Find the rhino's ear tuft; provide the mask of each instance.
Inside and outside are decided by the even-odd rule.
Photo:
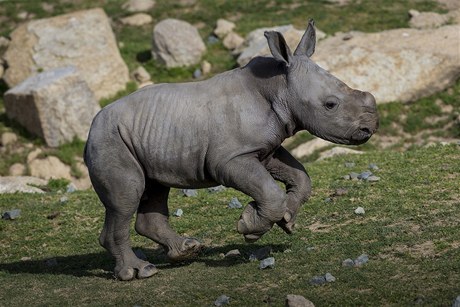
[[[312,56],[315,50],[316,40],[316,35],[315,26],[314,28],[315,23],[313,19],[310,19],[306,31],[302,37],[302,38],[294,53],[294,55],[306,55],[310,58]]]
[[[279,61],[284,62],[288,66],[289,66],[292,58],[292,54],[290,49],[281,33],[274,31],[264,31],[264,35],[267,39],[270,50],[274,58]]]

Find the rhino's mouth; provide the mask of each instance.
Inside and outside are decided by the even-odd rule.
[[[364,127],[357,129],[351,136],[350,140],[350,144],[355,145],[363,144],[369,140],[373,133],[370,129],[366,127]]]

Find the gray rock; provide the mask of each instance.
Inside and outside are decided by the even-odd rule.
[[[1,145],[3,146],[7,146],[13,144],[18,141],[17,135],[13,132],[3,132],[1,136]]]
[[[154,26],[153,37],[153,45],[152,54],[154,59],[167,66],[168,67],[176,67],[193,65],[199,63],[203,54],[207,50],[196,28],[184,21],[173,19],[165,19]]]
[[[193,78],[194,78],[196,79],[201,77],[202,76],[202,72],[201,69],[196,69],[193,73]]]
[[[353,260],[349,258],[347,259],[346,259],[342,262],[342,266],[345,267],[353,267],[355,265],[354,260]]]
[[[358,175],[358,179],[365,180],[369,177],[373,175],[372,172],[368,171],[365,171],[363,172]]]
[[[242,205],[239,201],[237,197],[233,197],[228,204],[228,208],[233,209],[238,209],[242,208]]]
[[[460,294],[454,301],[452,305],[452,307],[460,307]]]
[[[2,214],[2,219],[9,220],[13,220],[19,217],[20,217],[21,211],[20,209],[15,209],[7,211]]]
[[[68,201],[68,197],[66,196],[64,196],[60,198],[60,203],[62,203],[62,204],[67,202]]]
[[[181,217],[183,214],[183,210],[181,209],[176,209],[173,214],[173,216],[177,217]]]
[[[153,19],[149,14],[142,13],[138,13],[127,17],[121,18],[120,21],[122,24],[132,26],[141,26],[146,25],[152,23]]]
[[[446,14],[440,14],[433,12],[418,12],[418,14],[414,14],[411,19],[410,18],[409,24],[411,28],[422,29],[428,29],[437,28],[444,25],[448,23],[450,17]]]
[[[345,167],[350,168],[351,168],[355,167],[355,163],[353,162],[346,162],[345,165]]]
[[[298,295],[288,294],[285,301],[285,306],[288,307],[315,307],[315,306],[311,301],[300,295]]]
[[[262,260],[259,265],[259,269],[274,268],[275,264],[275,258],[273,257],[269,257],[267,258]]]
[[[198,191],[194,189],[182,189],[181,191],[184,196],[187,197],[197,197],[198,195]]]
[[[373,163],[370,163],[368,167],[370,170],[379,170],[379,166],[378,168],[377,164]]]
[[[336,197],[337,196],[342,196],[348,194],[348,189],[344,188],[337,188],[332,195],[332,196]]]
[[[140,66],[136,68],[132,73],[133,78],[138,82],[142,84],[151,80],[151,76],[143,66]]]
[[[345,180],[350,180],[351,178],[351,176],[349,175],[344,175],[342,178]]]
[[[224,186],[220,185],[221,186],[211,187],[207,189],[209,193],[215,193],[224,191],[227,189]]]
[[[230,251],[226,253],[224,257],[227,258],[237,258],[241,256],[241,254],[239,250],[237,249],[233,249],[235,250],[230,250]]]
[[[360,215],[364,215],[365,213],[365,211],[363,207],[357,207],[354,211],[355,214]]]
[[[311,247],[307,247],[306,250],[309,252],[316,250],[317,249],[313,246],[309,246]]]
[[[72,141],[76,137],[82,140],[86,140],[93,116],[101,109],[98,102],[88,85],[82,78],[75,67],[70,66],[47,71],[31,77],[6,92],[4,97],[6,113],[9,118],[15,120],[33,134],[43,138],[49,147],[56,147],[64,143]]]
[[[212,68],[211,62],[210,64],[209,62],[205,60],[201,64],[201,68],[203,75],[206,75],[210,73]]]
[[[359,179],[358,178],[360,174],[353,172],[352,171],[349,175],[351,180],[355,179]]]
[[[151,0],[130,0],[122,5],[122,8],[130,12],[137,12],[148,11],[152,9],[155,5],[155,1]]]
[[[316,276],[311,279],[310,279],[309,283],[312,285],[322,285],[327,283],[325,276]]]
[[[5,177],[0,177],[0,194],[15,193],[19,192],[22,193],[44,193],[44,191],[34,186],[45,186],[49,181],[33,177],[25,176],[7,176]]]
[[[209,37],[208,35],[207,42],[209,45],[213,45],[219,42],[219,41],[218,37],[214,36],[215,35],[210,35]]]
[[[380,180],[380,177],[373,175],[369,176],[366,180],[366,181],[371,182],[376,182]]]
[[[340,155],[362,154],[364,153],[362,152],[357,150],[349,149],[351,148],[339,147],[334,147],[331,149],[327,150],[320,153],[320,158],[319,156],[318,161],[324,160],[325,159],[334,157]]]
[[[222,39],[232,32],[236,25],[234,23],[224,19],[218,19],[216,24],[216,28],[214,29],[214,33],[217,37]]]
[[[270,246],[267,246],[256,250],[250,254],[249,259],[251,261],[261,260],[266,258],[270,255],[272,250]]]
[[[51,18],[34,20],[20,25],[11,33],[11,41],[4,57],[8,64],[8,68],[5,73],[4,79],[10,88],[14,87],[31,76],[51,69],[68,66],[76,66],[82,78],[93,92],[97,100],[104,97],[112,96],[121,90],[125,89],[126,84],[129,80],[128,68],[121,57],[109,20],[103,9],[97,7],[96,9],[84,10],[57,16]],[[74,92],[70,88],[67,92]],[[66,103],[61,101],[61,105]],[[72,113],[76,111],[68,111]]]
[[[365,264],[369,261],[369,259],[368,255],[364,254],[361,255],[357,258],[354,260],[354,266],[359,267]]]
[[[230,50],[233,50],[238,48],[243,45],[244,41],[244,40],[241,36],[234,32],[230,32],[223,40],[223,43],[224,47]]]
[[[300,145],[293,149],[291,152],[294,157],[299,158],[312,155],[315,152],[323,149],[327,147],[332,145],[333,143],[330,142],[319,138],[314,138],[314,139]]]
[[[333,201],[334,200],[330,197],[327,197],[325,200],[326,203],[329,203]]]
[[[326,273],[324,277],[325,277],[326,282],[331,283],[331,282],[335,282],[336,280],[336,278],[331,274],[330,273]]]
[[[76,191],[77,191],[77,187],[74,185],[76,184],[70,183],[66,186],[66,193],[72,193]]]
[[[225,295],[222,295],[220,296],[215,300],[214,305],[216,306],[220,306],[224,305],[229,304],[230,299],[231,298]]]

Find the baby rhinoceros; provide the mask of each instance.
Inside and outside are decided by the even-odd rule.
[[[168,224],[168,195],[171,188],[202,188],[220,185],[234,188],[255,199],[244,210],[237,224],[237,230],[248,241],[255,241],[277,224],[288,234],[292,232],[299,207],[308,199],[311,191],[310,179],[305,169],[280,143],[300,130],[306,130],[319,137],[340,144],[361,144],[367,141],[379,126],[375,98],[369,93],[352,89],[309,59],[315,51],[316,36],[312,19],[293,55],[282,35],[273,31],[264,33],[273,57],[256,57],[243,67],[219,74],[205,81],[177,84],[158,84],[145,87],[111,104],[100,111],[93,121],[85,150],[85,159],[94,188],[106,209],[105,221],[99,242],[116,258],[115,275],[122,280],[150,277],[157,272],[155,266],[136,257],[130,246],[129,229],[131,218],[137,212],[135,228],[138,233],[151,239],[164,247],[169,258],[174,261],[185,259],[197,253],[201,246],[197,240],[180,236]],[[276,180],[285,184],[286,192],[277,184]]]

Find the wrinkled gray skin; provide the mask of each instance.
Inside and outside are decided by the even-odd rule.
[[[161,84],[145,87],[105,107],[94,119],[85,150],[85,159],[94,188],[106,209],[105,223],[99,241],[116,259],[115,275],[122,280],[151,277],[157,271],[154,265],[137,258],[130,247],[129,228],[131,217],[137,212],[135,228],[138,233],[162,245],[171,260],[181,260],[196,254],[201,244],[195,239],[180,236],[169,226],[167,201],[170,188],[202,188],[222,185],[240,190],[254,199],[244,210],[237,224],[237,230],[249,241],[256,241],[276,223],[287,233],[291,233],[299,207],[308,199],[311,189],[310,179],[303,166],[280,145],[284,140],[302,129],[324,139],[341,144],[360,144],[366,142],[379,126],[375,100],[371,94],[354,90],[315,64],[310,58],[315,48],[315,28],[311,21],[293,56],[281,34],[277,32],[265,32],[273,58],[259,57],[252,60],[247,66],[223,73],[204,81],[182,84]],[[285,192],[274,180],[282,181],[286,187]]]

